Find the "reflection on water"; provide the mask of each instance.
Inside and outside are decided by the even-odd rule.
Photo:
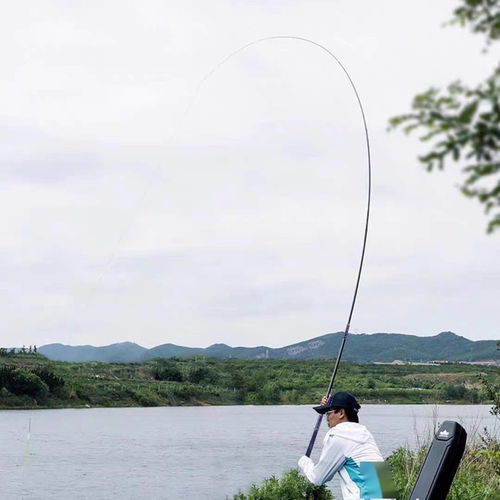
[[[16,499],[222,499],[267,477],[280,474],[296,465],[297,460],[305,451],[315,420],[315,414],[309,406],[227,406],[223,407],[191,407],[10,411],[0,411],[0,497],[7,500]],[[470,433],[487,426],[493,428],[495,419],[488,414],[489,406],[364,405],[360,413],[360,421],[371,429],[385,457],[395,448],[406,443],[415,445],[417,436],[426,437],[438,423],[448,419],[460,421]],[[27,434],[31,418],[31,435],[29,441]]]

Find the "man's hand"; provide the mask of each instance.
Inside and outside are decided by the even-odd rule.
[[[321,405],[323,405],[327,404],[328,400],[328,396],[324,396],[321,400]]]

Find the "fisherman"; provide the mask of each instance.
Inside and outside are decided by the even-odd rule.
[[[374,463],[383,462],[383,458],[373,437],[366,427],[359,423],[358,413],[360,406],[353,395],[346,392],[338,392],[328,398],[326,396],[321,400],[321,405],[313,408],[320,414],[326,414],[329,429],[323,441],[323,448],[318,463],[314,464],[313,460],[305,455],[300,458],[298,465],[309,481],[319,486],[332,479],[336,472],[339,473],[343,500],[377,499],[390,498],[383,496],[381,480]]]

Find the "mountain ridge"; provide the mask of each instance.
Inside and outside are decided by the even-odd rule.
[[[185,358],[197,355],[224,358],[257,359],[269,358],[278,359],[330,359],[336,357],[344,332],[336,332],[326,334],[282,347],[274,348],[263,346],[250,347],[240,346],[233,347],[223,343],[215,343],[205,348],[199,347],[187,347],[169,343],[162,344],[148,349],[133,342],[123,342],[98,347],[89,345],[73,346],[56,343],[48,344],[38,348],[38,352],[53,360],[68,361],[138,362],[158,357],[168,358],[173,357]],[[361,363],[404,361],[409,362],[449,361],[500,361],[500,351],[496,349],[496,342],[492,340],[482,340],[474,341],[448,331],[432,336],[423,337],[399,333],[372,333],[350,334],[343,355],[343,360]]]

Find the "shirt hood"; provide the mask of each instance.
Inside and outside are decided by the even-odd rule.
[[[371,438],[371,434],[365,426],[361,424],[352,422],[343,422],[336,425],[334,428],[330,429],[327,435],[330,436],[336,436],[352,441],[362,444],[367,442]]]

